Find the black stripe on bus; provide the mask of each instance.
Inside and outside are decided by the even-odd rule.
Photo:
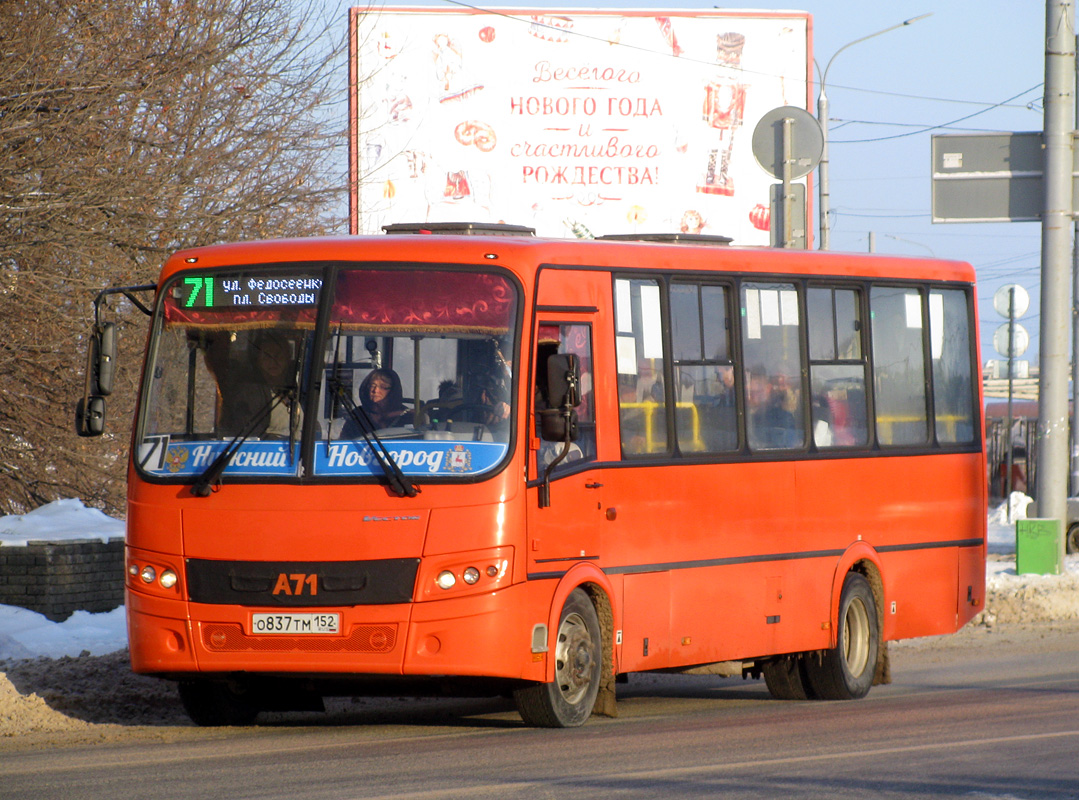
[[[539,313],[575,313],[594,314],[599,312],[598,307],[594,306],[556,305],[537,305],[535,311]]]
[[[765,563],[842,556],[846,549],[807,551],[684,561],[611,567],[601,568],[606,575],[635,574],[756,563]],[[878,553],[926,550],[953,547],[966,547],[983,546],[984,539],[979,538],[883,546],[875,548]],[[543,580],[558,579],[566,575],[566,570],[556,572],[530,572],[527,576],[527,580]],[[554,561],[559,559],[548,559]]]

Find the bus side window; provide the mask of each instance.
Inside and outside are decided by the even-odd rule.
[[[581,401],[575,408],[577,415],[578,437],[570,446],[569,454],[554,468],[557,470],[574,462],[584,460],[590,461],[596,459],[596,435],[591,327],[587,325],[567,323],[541,323],[537,337],[535,386],[534,395],[537,412],[546,408],[546,391],[547,361],[550,356],[559,353],[569,353],[577,356],[580,364],[580,387]],[[563,443],[542,441],[537,452],[537,471],[541,476],[545,469],[563,449]],[[536,420],[536,436],[540,435],[538,414]]]
[[[615,279],[616,318],[616,343],[621,441],[623,454],[659,453],[667,451],[666,398],[663,382],[664,366],[660,289],[658,282],[652,279]]]
[[[918,288],[873,286],[870,293],[871,311],[875,412],[878,441],[883,445],[919,445],[928,442],[927,387],[924,352],[924,317],[922,305],[922,293]]]
[[[742,325],[746,380],[746,408],[747,430],[750,447],[755,450],[793,449],[805,446],[804,403],[802,384],[802,362],[797,289],[792,283],[743,283],[742,292]]]
[[[866,382],[866,368],[862,336],[860,292],[854,289],[838,288],[810,288],[807,292],[807,320],[809,340],[812,430],[815,445],[819,448],[865,445],[868,441]]]
[[[937,441],[941,443],[970,443],[975,438],[974,413],[976,396],[970,354],[972,347],[971,342],[967,295],[963,290],[955,289],[930,290],[929,299],[931,352],[933,377],[934,415]]]
[[[730,359],[727,301],[727,289],[722,286],[674,282],[670,291],[673,362],[676,382],[675,401],[675,416],[679,450],[683,453],[730,451],[738,446],[738,437],[733,364]]]

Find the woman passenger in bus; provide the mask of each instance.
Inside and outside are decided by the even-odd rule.
[[[362,408],[374,428],[378,429],[404,425],[410,421],[408,415],[411,411],[403,404],[403,392],[400,378],[394,370],[386,368],[378,368],[369,373],[362,382],[359,388],[359,397]],[[354,438],[361,433],[358,422],[350,418],[346,423],[341,433],[341,438]]]

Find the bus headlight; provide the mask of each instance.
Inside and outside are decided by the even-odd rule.
[[[456,577],[452,571],[444,570],[437,575],[436,584],[442,589],[447,590],[453,587],[456,583]]]
[[[143,567],[140,573],[140,577],[145,583],[149,584],[153,582],[157,576],[156,571],[152,566],[148,565]]]
[[[512,583],[512,563],[513,549],[510,545],[494,548],[426,557],[421,564],[417,585],[420,589],[419,601],[432,601],[490,592],[507,587]]]
[[[166,589],[171,589],[176,585],[178,578],[175,572],[171,569],[167,569],[160,575],[159,582],[162,587]]]

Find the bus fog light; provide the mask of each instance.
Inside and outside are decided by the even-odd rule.
[[[486,570],[486,574],[490,577],[493,578],[497,576],[499,571],[497,567],[493,565],[489,565]]]
[[[447,590],[453,587],[456,582],[456,577],[452,572],[447,570],[440,573],[436,579],[436,584],[442,589]]]
[[[156,570],[151,566],[147,565],[141,570],[140,576],[143,581],[148,584],[153,582],[156,577]]]
[[[164,588],[170,589],[176,585],[178,579],[176,573],[169,569],[166,569],[162,574],[159,580],[160,585]]]
[[[128,572],[132,577],[136,577],[139,573],[139,569],[137,565],[133,563],[128,566]]]
[[[469,567],[464,570],[463,579],[466,584],[473,585],[479,580],[480,576],[479,570],[474,567]]]

